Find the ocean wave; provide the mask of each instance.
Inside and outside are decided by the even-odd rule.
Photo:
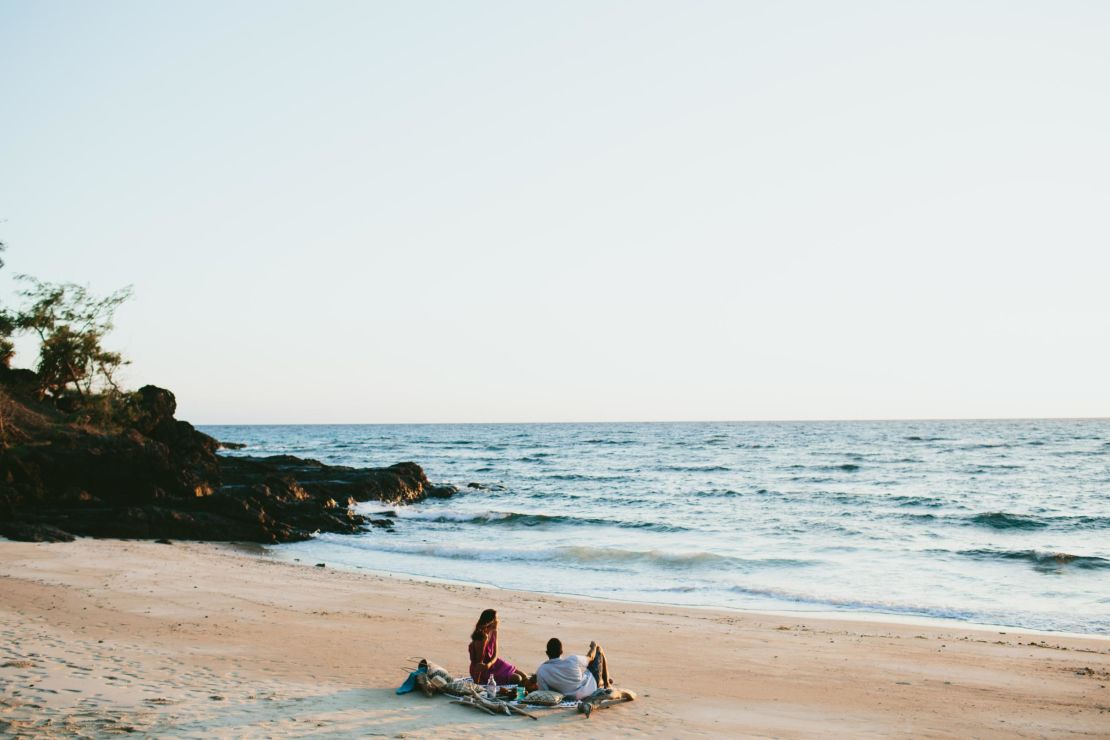
[[[718,465],[691,465],[689,466],[679,465],[660,466],[660,470],[675,472],[729,472],[730,468]]]
[[[625,566],[644,565],[666,569],[684,569],[711,568],[718,573],[722,567],[741,570],[809,566],[815,561],[776,558],[756,559],[740,558],[702,551],[634,550],[576,545],[529,548],[497,548],[428,543],[406,543],[389,540],[361,538],[339,535],[330,535],[325,538],[328,543],[345,545],[354,549],[443,558],[455,560],[472,560],[488,562],[518,562],[551,563],[605,570]]]
[[[934,603],[913,603],[877,600],[840,598],[814,593],[766,587],[736,585],[718,590],[724,593],[758,600],[755,605],[760,608],[782,609],[774,603],[802,606],[801,614],[811,610],[822,611],[826,610],[952,620],[989,625],[1011,626],[1035,629],[1105,632],[1110,624],[1097,620],[1092,623],[1070,620],[1065,617],[1012,610],[1000,611],[985,609],[972,609]],[[647,594],[657,594],[667,600],[665,595],[706,594],[713,591],[713,585],[702,586],[675,585],[649,590]],[[720,600],[727,604],[730,600],[726,597]],[[764,600],[772,600],[765,606]]]
[[[997,529],[1044,529],[1050,527],[1060,529],[1100,529],[1104,527],[1110,527],[1110,517],[1055,515],[1057,516],[1034,516],[1030,514],[1010,514],[1005,511],[989,511],[985,514],[979,514],[967,518],[970,524]]]
[[[966,520],[972,524],[997,529],[1040,529],[1049,526],[1048,522],[1043,519],[1030,516],[1017,515],[1004,512],[988,512],[974,515]]]
[[[811,471],[828,472],[854,472],[861,469],[860,465],[856,463],[847,463],[832,465],[807,465],[796,463],[783,467],[784,470],[797,471],[803,471],[807,470]]]
[[[1038,551],[1029,549],[1025,550],[1010,550],[975,549],[958,551],[958,555],[983,560],[1013,560],[1027,562],[1033,565],[1036,569],[1046,571],[1055,571],[1065,567],[1088,570],[1103,569],[1110,569],[1110,560],[1096,556],[1084,556],[1061,552]]]
[[[945,501],[935,497],[908,495],[896,495],[890,497],[886,500],[899,506],[904,506],[939,507],[945,505]]]
[[[608,475],[590,474],[568,473],[555,473],[551,474],[541,474],[544,479],[549,479],[565,481],[620,481],[629,480],[629,477],[624,475]]]
[[[790,482],[800,482],[812,484],[825,484],[838,482],[836,478],[825,476],[801,475],[796,475],[789,478]]]
[[[999,530],[1035,530],[1048,529],[1061,530],[1110,528],[1110,517],[1079,515],[1060,515],[1038,516],[1027,514],[1015,514],[1007,512],[984,512],[968,516],[921,514],[904,514],[900,517],[908,521],[931,522],[939,521],[957,525],[984,527]]]
[[[1106,453],[1101,450],[1096,449],[1092,450],[1056,450],[1049,453],[1050,454],[1057,457],[1103,457]]]
[[[894,507],[905,508],[918,507],[935,509],[949,505],[944,499],[920,495],[886,495],[875,493],[861,493],[838,491],[807,490],[803,491],[784,491],[765,488],[751,489],[717,488],[695,490],[691,494],[697,497],[718,498],[743,497],[770,497],[779,501],[807,505],[849,507],[862,507],[874,512],[877,507]],[[937,514],[903,514],[904,519],[926,516],[930,519],[937,519]],[[846,509],[839,514],[842,516],[855,515]],[[807,481],[823,480],[834,483],[833,479],[814,479],[806,478]]]
[[[451,523],[485,525],[502,525],[531,527],[548,525],[579,526],[608,526],[621,528],[650,530],[662,532],[672,532],[689,531],[685,527],[654,522],[632,521],[591,517],[580,517],[565,515],[528,513],[492,510],[483,512],[443,512],[412,510],[402,510],[401,519],[433,523]]]
[[[812,606],[827,607],[837,610],[859,611],[875,613],[976,621],[987,623],[1003,623],[998,615],[951,607],[841,598],[800,592],[782,589],[735,585],[725,590],[738,595],[773,599],[779,601]]]
[[[732,489],[711,489],[709,490],[699,490],[694,492],[693,495],[699,497],[730,497],[747,495],[743,492]],[[763,494],[767,493],[767,489],[759,489],[758,493]]]
[[[1054,516],[1046,517],[1045,520],[1052,526],[1059,526],[1090,529],[1110,528],[1110,517],[1104,516],[1074,515],[1068,516]]]
[[[883,500],[879,497],[840,492],[806,491],[784,491],[761,488],[753,490],[740,490],[729,488],[714,488],[692,492],[695,497],[739,497],[746,496],[773,497],[779,500],[807,504],[825,504],[831,501],[839,503],[855,505],[870,505]],[[805,479],[810,481],[831,479]]]
[[[1016,470],[1021,470],[1025,466],[1013,464],[980,464],[966,468],[966,473],[970,475],[985,475],[1002,471],[1006,472]]]

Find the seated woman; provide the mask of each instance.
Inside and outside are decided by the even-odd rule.
[[[472,634],[469,649],[471,678],[478,684],[486,684],[492,674],[495,683],[501,685],[525,683],[525,675],[513,665],[497,656],[497,627],[499,623],[495,610],[486,608],[481,614]]]

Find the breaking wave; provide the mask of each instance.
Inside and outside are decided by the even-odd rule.
[[[324,535],[320,537],[331,544],[339,544],[358,549],[413,555],[422,555],[455,560],[469,560],[489,562],[520,562],[549,563],[601,569],[623,566],[647,565],[663,569],[713,569],[730,568],[736,571],[750,571],[762,568],[796,567],[810,565],[816,561],[775,558],[742,558],[701,551],[670,552],[658,550],[638,550],[577,545],[533,548],[503,548],[432,543],[405,543],[380,539],[371,543],[361,539],[332,535]]]
[[[542,526],[607,526],[632,529],[644,529],[662,532],[671,532],[686,531],[685,527],[655,522],[617,520],[613,519],[505,511],[465,512],[442,512],[405,509],[399,518],[430,523],[441,523],[488,525],[503,525],[529,527]]]
[[[985,548],[959,551],[960,555],[982,560],[1019,561],[1029,563],[1039,570],[1058,570],[1064,568],[1072,568],[1088,570],[1110,569],[1110,560],[1095,556],[1084,556],[1061,552],[1052,552],[1032,550],[998,550]]]

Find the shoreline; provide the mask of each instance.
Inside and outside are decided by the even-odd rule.
[[[180,542],[168,545],[140,541],[82,540],[52,545],[0,541],[3,646],[0,658],[0,729],[15,734],[134,731],[192,736],[275,736],[331,733],[340,736],[434,734],[449,737],[515,732],[562,736],[590,734],[781,736],[1091,736],[1105,733],[1110,716],[1110,647],[1103,636],[1038,635],[1008,628],[1000,635],[966,625],[938,626],[620,602],[405,578],[288,561],[223,544]],[[393,694],[416,657],[429,657],[457,675],[466,671],[465,641],[478,611],[489,605],[500,611],[502,655],[532,672],[548,636],[557,635],[574,651],[594,639],[605,646],[620,686],[639,693],[639,701],[594,714],[588,721],[568,710],[544,712],[539,721],[486,716],[436,698]]]
[[[420,583],[443,584],[541,596],[548,596],[618,605],[651,606],[684,610],[704,610],[743,614],[755,617],[777,617],[785,619],[807,618],[835,622],[859,622],[867,624],[887,624],[994,632],[1005,630],[1010,633],[1047,637],[1056,636],[1110,641],[1110,633],[1091,632],[1087,633],[1062,630],[1046,630],[1020,626],[967,621],[955,618],[855,610],[846,611],[765,609],[709,604],[702,605],[612,598],[580,593],[502,587],[490,582],[461,580],[399,571],[391,571],[346,564],[327,562],[327,567],[354,573],[366,573],[376,576]],[[272,558],[278,561],[295,564],[299,567],[315,567],[303,559],[277,553],[272,548],[279,546],[251,543],[218,543],[234,548],[242,547],[247,555]]]

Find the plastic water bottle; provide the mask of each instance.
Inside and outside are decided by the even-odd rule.
[[[497,697],[497,684],[494,678],[491,674],[486,685],[486,691],[488,699],[495,700]]]

